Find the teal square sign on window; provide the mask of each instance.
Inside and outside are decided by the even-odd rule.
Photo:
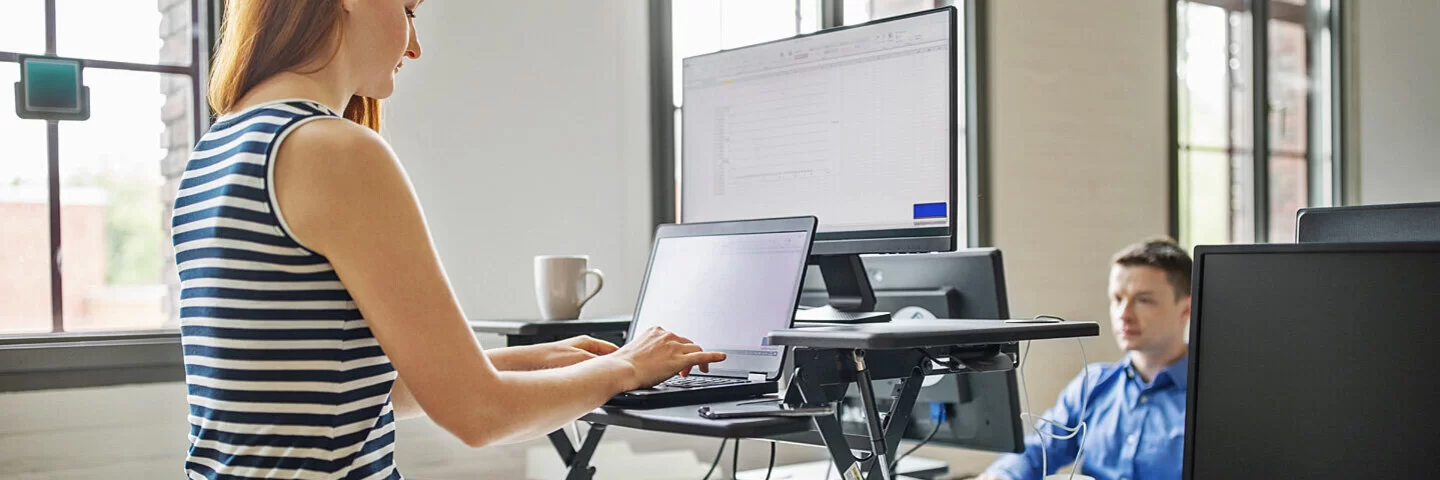
[[[82,93],[82,67],[80,61],[68,59],[39,57],[25,57],[21,63],[22,77],[25,93],[25,109],[34,112],[44,112],[68,114],[80,114],[83,108]]]
[[[20,81],[14,84],[16,114],[19,118],[52,121],[84,121],[90,118],[89,88],[84,85],[83,78],[84,65],[82,60],[49,56],[19,55]]]

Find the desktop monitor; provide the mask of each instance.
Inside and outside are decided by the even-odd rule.
[[[833,311],[869,312],[875,301],[858,254],[952,251],[957,244],[957,184],[958,154],[956,8],[943,8],[683,59],[682,155],[679,217],[682,223],[803,215],[819,217],[812,258],[829,285]]]
[[[1440,345],[1434,327],[1440,308],[1440,243],[1336,244],[1201,246],[1195,251],[1193,313],[1183,468],[1185,479],[1258,478],[1432,478],[1435,467],[1422,446],[1429,445],[1440,416],[1433,399],[1440,386],[1436,360]]]
[[[1422,203],[1306,208],[1299,211],[1296,223],[1297,242],[1302,243],[1440,241],[1440,202]]]
[[[993,248],[974,248],[945,253],[896,255],[863,255],[867,275],[876,295],[876,309],[891,312],[896,319],[919,318],[992,319],[1010,319],[1001,250]],[[824,306],[827,302],[827,288],[816,266],[808,269],[802,289],[801,304],[807,306]]]
[[[909,255],[877,255],[865,257],[867,272],[876,288],[877,308],[896,312],[894,321],[901,322],[914,318],[1007,319],[1009,314],[1001,251],[992,247],[945,253]],[[930,444],[999,452],[1023,451],[1023,432],[1015,371],[936,376],[926,378],[904,434],[909,440],[930,440]],[[849,415],[842,415],[847,430],[857,434],[864,431],[863,415],[859,415],[859,400],[852,387],[845,400]],[[820,279],[808,275],[802,293],[802,304],[819,305],[825,302],[824,284]],[[875,391],[890,392],[896,380],[875,381]],[[1013,344],[1002,351],[1019,353]]]

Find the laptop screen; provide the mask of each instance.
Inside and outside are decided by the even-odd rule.
[[[769,331],[791,327],[808,251],[809,231],[660,238],[656,244],[643,294],[632,331],[639,332],[657,325],[693,341],[706,350],[727,353],[727,361],[710,365],[711,375],[742,376],[752,372],[765,372],[772,380],[782,368],[783,347],[767,346],[765,340]]]

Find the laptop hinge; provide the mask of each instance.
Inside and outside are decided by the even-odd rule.
[[[747,381],[750,383],[762,383],[767,381],[766,373],[749,373],[747,376]]]

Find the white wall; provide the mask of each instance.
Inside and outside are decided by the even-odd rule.
[[[1440,19],[1440,1],[1353,1],[1345,4],[1353,10],[1351,43],[1352,92],[1357,96],[1358,112],[1351,112],[1352,126],[1358,135],[1360,199],[1363,204],[1440,201],[1440,133],[1440,63],[1440,31],[1434,27]]]
[[[426,3],[416,23],[424,54],[420,60],[405,63],[383,127],[414,182],[452,284],[470,319],[538,317],[530,259],[539,254],[588,254],[607,277],[606,288],[584,312],[589,316],[630,312],[648,256],[650,231],[647,6],[642,2],[615,0],[575,2],[551,0],[518,2],[462,1]]]

